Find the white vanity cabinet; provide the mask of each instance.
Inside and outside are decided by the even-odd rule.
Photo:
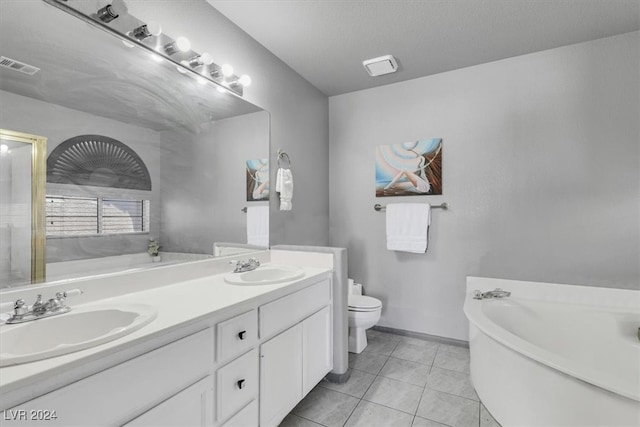
[[[331,284],[329,279],[260,307],[260,326],[261,336],[269,336],[287,328],[282,332],[260,345],[260,427],[276,426],[290,411],[332,368]]]
[[[131,352],[132,358],[0,413],[0,423],[3,427],[18,426],[60,426],[117,425],[130,427],[151,426],[264,427],[277,425],[295,406],[332,368],[332,354],[331,279],[322,279],[292,293],[245,303],[227,311],[210,316],[189,327],[191,331],[202,329],[185,337],[140,355],[141,349],[124,349],[122,355]],[[35,420],[34,415],[46,415],[44,411],[55,411],[55,418]],[[82,364],[77,370],[86,369]]]
[[[171,398],[209,375],[213,358],[213,335],[210,329],[206,329],[83,379],[6,411],[2,415],[2,426],[41,426],[52,425],[59,426],[122,425],[152,408],[163,403],[171,405]],[[208,411],[213,411],[213,400],[201,403]],[[179,412],[174,417],[184,417],[185,413]],[[184,402],[186,394],[179,399]],[[197,395],[197,406],[201,401]],[[184,423],[178,422],[174,425],[180,425]],[[186,397],[194,397],[191,393]]]

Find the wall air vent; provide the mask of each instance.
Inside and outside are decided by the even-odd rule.
[[[363,61],[363,65],[366,70],[370,76],[377,76],[392,73],[397,71],[398,67],[397,63],[395,59],[392,55],[387,55]]]
[[[32,76],[40,70],[40,68],[35,67],[19,61],[15,60],[2,56],[0,56],[0,66],[6,68],[24,73]]]

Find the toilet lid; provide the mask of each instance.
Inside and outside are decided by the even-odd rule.
[[[375,298],[362,295],[349,295],[348,304],[349,308],[360,309],[375,309],[380,308],[382,304],[381,301]]]

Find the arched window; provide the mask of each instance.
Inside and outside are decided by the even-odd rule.
[[[99,135],[80,135],[64,141],[53,150],[47,161],[47,183],[137,190],[151,191],[151,180],[147,167],[137,153],[125,144],[112,138]],[[149,231],[149,219],[150,201],[145,197],[138,197],[140,193],[130,198],[103,194],[90,191],[90,197],[72,190],[70,195],[46,195],[46,224],[47,236],[90,236],[112,234],[144,233]]]
[[[102,135],[81,135],[66,140],[54,149],[47,161],[47,182],[55,183],[144,190],[151,190],[151,180],[147,167],[135,151],[120,141]]]

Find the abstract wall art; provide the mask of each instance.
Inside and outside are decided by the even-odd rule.
[[[269,200],[269,159],[255,159],[246,161],[247,201],[264,201]]]
[[[442,195],[442,139],[434,138],[389,145],[383,145],[376,147],[376,163],[375,167],[376,179],[376,196],[380,197],[387,196],[434,195]]]

